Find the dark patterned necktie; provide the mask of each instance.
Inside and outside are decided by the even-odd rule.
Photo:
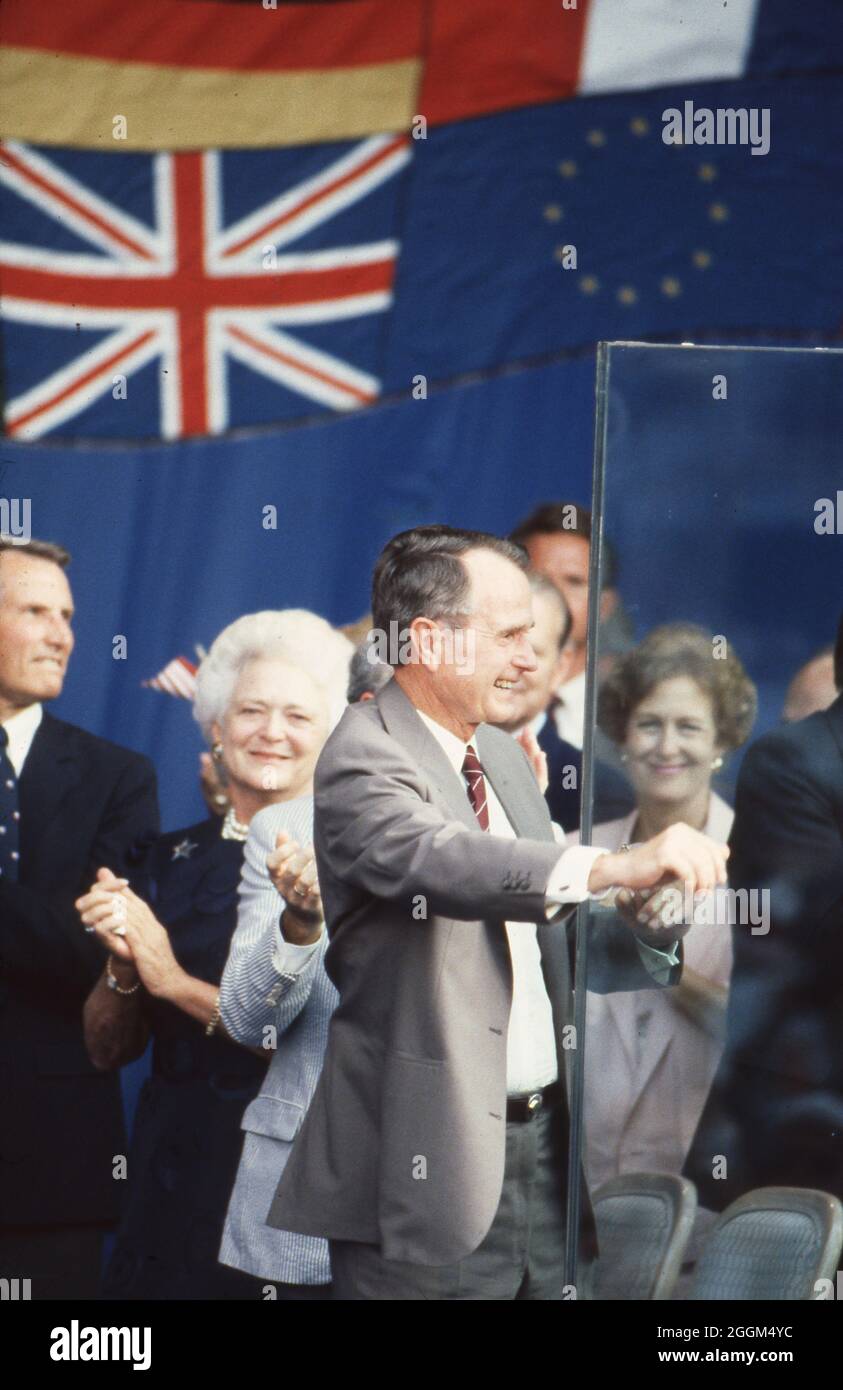
[[[6,881],[16,882],[18,878],[19,848],[19,819],[18,785],[15,772],[7,753],[8,735],[4,726],[0,725],[0,878]]]
[[[470,744],[466,750],[462,771],[467,783],[468,796],[479,824],[484,831],[489,831],[489,820],[486,785],[482,767],[473,748]]]

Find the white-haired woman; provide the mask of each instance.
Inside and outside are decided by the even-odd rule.
[[[321,911],[311,850],[298,848],[310,839],[312,778],[316,759],[343,704],[352,645],[323,619],[302,609],[247,615],[219,634],[198,672],[194,712],[211,747],[231,804],[226,815],[163,836],[151,851],[152,908],[105,870],[77,905],[84,925],[98,934],[108,953],[103,975],[87,1001],[84,1015],[86,1043],[94,1064],[108,1070],[134,1059],[153,1040],[152,1072],[141,1093],[128,1165],[125,1208],[102,1289],[104,1297],[127,1299],[260,1298],[263,1287],[247,1275],[217,1263],[223,1222],[239,1159],[243,1111],[260,1091],[271,1052],[237,1046],[220,1019],[220,983],[237,917],[237,893],[249,824],[259,810],[276,804],[287,809],[288,838],[274,858],[274,873],[293,904],[284,913],[283,929],[300,950],[319,935]]]

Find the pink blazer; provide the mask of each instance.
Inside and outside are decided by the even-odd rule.
[[[722,1041],[716,1040],[676,1009],[674,989],[588,995],[587,1014],[585,1097],[585,1165],[591,1190],[620,1173],[634,1171],[680,1172],[723,1050]],[[727,987],[733,962],[730,926],[698,924],[684,938],[684,966],[716,984]],[[593,844],[614,852],[630,840],[636,814],[594,827]],[[734,811],[712,791],[705,833],[724,843],[728,838]]]

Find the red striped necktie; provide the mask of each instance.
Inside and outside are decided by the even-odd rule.
[[[481,829],[485,831],[489,830],[489,818],[486,786],[482,766],[473,747],[468,745],[465,756],[462,771],[467,783],[468,796]]]

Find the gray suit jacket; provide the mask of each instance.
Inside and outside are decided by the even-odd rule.
[[[270,1210],[269,1224],[313,1235],[377,1244],[386,1258],[434,1265],[455,1262],[479,1246],[494,1218],[504,1179],[507,1029],[512,997],[511,964],[503,921],[537,922],[546,984],[553,1008],[561,1077],[569,1054],[561,1032],[573,1015],[566,925],[546,923],[545,888],[560,855],[544,799],[522,749],[508,734],[481,724],[475,742],[481,762],[519,838],[502,840],[480,830],[461,780],[399,686],[392,680],[373,701],[349,708],[322,752],[316,771],[315,848],[330,940],[325,965],[341,996],[331,1024],[323,1073]],[[616,927],[596,932],[589,966],[591,988],[640,988],[653,983],[628,929]],[[568,1124],[564,1106],[557,1122]]]
[[[279,925],[283,904],[267,872],[266,861],[282,828],[304,845],[312,839],[313,802],[309,796],[259,811],[250,824],[240,886],[237,926],[220,986],[220,1014],[227,1031],[240,1043],[255,1047],[275,1045],[259,1095],[247,1107],[243,1117],[244,1146],[226,1218],[219,1260],[261,1278],[292,1284],[324,1284],[331,1279],[326,1241],[270,1227],[265,1223],[269,1207],[319,1075],[327,1039],[329,1019],[338,997],[324,970],[325,933],[314,949],[291,947],[282,941]]]

